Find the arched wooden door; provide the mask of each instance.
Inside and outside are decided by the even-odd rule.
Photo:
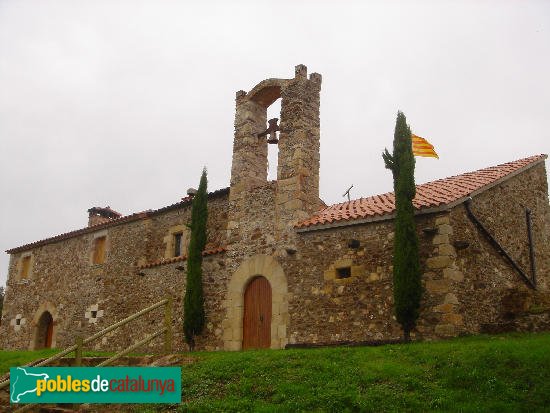
[[[258,348],[269,348],[271,344],[271,334],[272,296],[271,287],[268,280],[265,277],[259,276],[252,279],[246,289],[244,296],[243,336],[243,349]]]
[[[49,311],[45,311],[41,316],[38,321],[36,338],[35,345],[35,349],[47,348],[51,348],[52,344],[53,334],[53,318]]]
[[[45,348],[50,348],[52,347],[53,327],[53,319],[50,314],[51,313],[48,313],[49,317],[48,323],[47,325],[45,342],[44,344]]]

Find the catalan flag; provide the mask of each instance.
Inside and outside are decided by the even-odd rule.
[[[412,134],[412,147],[413,155],[417,156],[426,157],[433,157],[439,159],[439,157],[435,151],[433,146],[428,141],[421,137]]]

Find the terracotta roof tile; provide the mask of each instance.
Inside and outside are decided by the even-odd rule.
[[[50,243],[52,243],[78,236],[84,234],[94,232],[98,230],[128,222],[136,221],[147,217],[151,210],[145,211],[136,213],[118,218],[112,219],[106,222],[94,225],[69,232],[60,234],[52,237],[13,248],[6,251],[9,254],[11,254],[27,250]]]
[[[184,197],[181,201],[159,209],[153,210],[148,210],[112,219],[106,222],[98,224],[61,234],[48,238],[30,243],[10,249],[6,251],[8,254],[12,254],[38,247],[47,244],[56,242],[78,236],[84,234],[94,232],[100,229],[111,227],[124,223],[147,218],[151,216],[163,213],[167,211],[190,206],[192,202],[192,197]],[[215,199],[229,194],[229,187],[227,187],[208,193],[208,199]]]
[[[413,203],[414,207],[419,211],[448,205],[461,201],[475,192],[486,190],[500,180],[509,177],[546,159],[547,155],[534,156],[495,166],[418,185]],[[385,194],[376,195],[366,198],[362,198],[329,206],[321,210],[306,220],[296,225],[297,228],[305,228],[332,224],[341,221],[353,221],[359,219],[380,219],[392,214],[395,209],[395,199],[393,191]]]

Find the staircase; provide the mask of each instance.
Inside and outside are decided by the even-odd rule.
[[[156,366],[181,365],[181,356],[170,354],[172,350],[172,333],[171,329],[172,317],[172,298],[166,298],[114,324],[87,338],[77,338],[75,344],[49,358],[36,360],[26,365],[26,367],[59,366],[87,366],[100,367],[110,365],[133,366]],[[83,347],[88,344],[156,309],[164,306],[164,320],[162,328],[154,332],[111,357],[82,357]],[[10,378],[9,373],[0,378],[0,413],[9,412],[19,413],[24,412],[63,412],[88,411],[78,407],[63,405],[58,406],[44,405],[16,405],[10,404],[9,393]],[[162,355],[139,357],[126,356],[160,336],[164,336],[164,350]],[[64,357],[72,353],[74,353],[74,357]],[[109,410],[93,409],[104,411]]]

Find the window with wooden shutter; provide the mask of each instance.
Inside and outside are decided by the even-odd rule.
[[[31,256],[26,256],[22,258],[21,269],[21,273],[20,278],[28,278],[30,273],[31,260]]]
[[[94,240],[94,247],[93,264],[103,264],[105,259],[105,249],[106,237],[99,237]]]

